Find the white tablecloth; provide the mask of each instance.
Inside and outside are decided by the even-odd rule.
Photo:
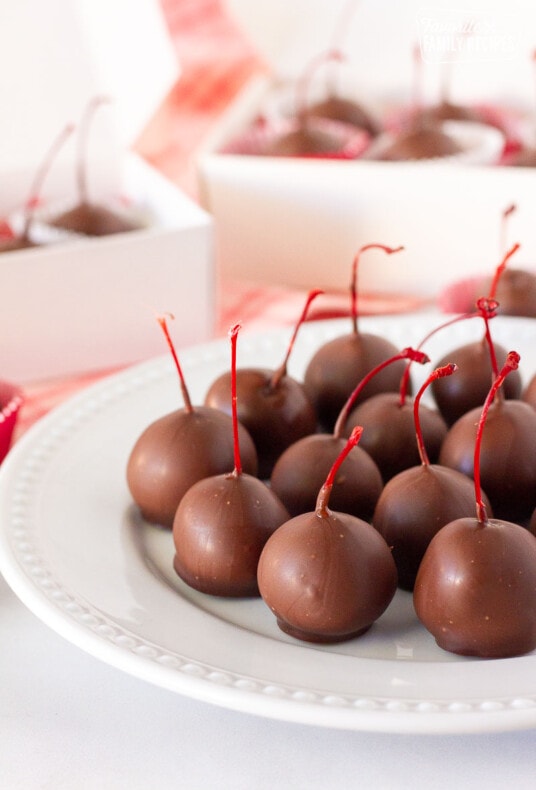
[[[423,736],[375,734],[325,729],[277,721],[240,713],[192,700],[153,686],[100,662],[59,637],[23,606],[0,577],[0,787],[5,790],[172,790],[309,790],[333,788],[368,790],[461,790],[471,788],[522,790],[535,787],[536,731],[452,736]]]

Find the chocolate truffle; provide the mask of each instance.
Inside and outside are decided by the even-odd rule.
[[[195,483],[183,496],[177,509],[173,524],[173,537],[175,549],[174,568],[177,574],[190,586],[204,593],[228,597],[244,597],[258,595],[257,568],[260,553],[270,535],[284,522],[288,520],[288,513],[276,495],[261,481],[249,475],[235,472],[207,478]]]

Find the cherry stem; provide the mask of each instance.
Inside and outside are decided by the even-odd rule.
[[[275,370],[270,382],[270,388],[273,389],[277,388],[281,380],[287,373],[288,360],[293,349],[300,328],[305,321],[310,305],[317,296],[324,293],[324,291],[320,289],[313,289],[308,293],[304,307],[296,325],[293,334],[289,343],[285,357],[281,366]]]
[[[173,343],[170,336],[167,324],[167,318],[174,319],[174,317],[170,312],[162,316],[158,316],[157,319],[162,329],[173,358],[179,377],[181,391],[184,403],[184,407],[187,412],[192,413],[193,409],[181,366]]]
[[[504,255],[502,260],[495,270],[494,278],[493,278],[488,296],[490,299],[494,299],[499,281],[502,274],[505,269],[507,264],[510,259],[517,251],[520,247],[520,243],[515,243]]]
[[[474,473],[473,473],[478,521],[484,525],[488,523],[488,519],[485,505],[482,498],[480,470],[480,460],[481,448],[484,426],[490,406],[494,399],[497,392],[508,374],[518,368],[520,359],[520,355],[514,351],[508,353],[507,358],[503,367],[491,386],[483,407],[477,429],[474,453]]]
[[[482,297],[477,300],[477,309],[484,322],[485,328],[485,334],[484,338],[488,346],[492,371],[492,381],[499,373],[494,343],[491,337],[489,326],[489,320],[496,316],[496,311],[499,306],[495,299]]]
[[[238,426],[237,399],[237,362],[236,357],[237,339],[241,326],[236,323],[229,331],[229,335],[231,342],[231,376],[232,408],[233,437],[234,455],[234,465],[233,476],[237,477],[242,474],[242,466],[240,452]]]
[[[323,518],[329,516],[329,500],[336,476],[341,465],[351,451],[358,443],[361,437],[363,430],[363,426],[355,426],[343,449],[333,464],[329,472],[325,482],[318,495],[316,503],[316,516]]]
[[[352,268],[352,276],[350,285],[351,303],[351,316],[353,331],[356,335],[358,331],[357,320],[358,322],[357,299],[357,283],[358,267],[361,254],[371,249],[377,249],[382,250],[388,255],[405,250],[403,246],[394,248],[381,244],[367,244],[360,248],[354,258]]]
[[[507,233],[509,221],[509,217],[517,210],[516,204],[510,204],[502,213],[501,219],[500,238],[500,254],[504,255],[507,248]]]
[[[414,419],[418,449],[421,461],[423,465],[429,466],[430,462],[425,447],[419,411],[420,403],[422,396],[425,391],[432,382],[438,379],[452,375],[459,367],[454,363],[449,363],[446,365],[435,369],[426,380],[419,390],[414,399],[413,407]]]
[[[90,127],[96,111],[101,105],[110,101],[109,97],[103,96],[96,96],[88,103],[80,124],[78,139],[77,174],[77,180],[80,204],[87,204],[89,199],[87,180],[87,152]]]
[[[437,326],[426,335],[417,346],[417,350],[420,350],[425,343],[434,335],[441,330],[461,321],[481,316],[480,311],[473,311],[475,312],[462,314],[456,316]],[[400,406],[404,406],[407,396],[410,377],[410,370],[412,362],[411,358],[408,362],[401,380],[400,393]]]
[[[421,49],[419,44],[415,44],[413,48],[413,109],[414,113],[421,109],[423,104],[422,75],[422,56]]]
[[[319,67],[327,63],[334,61],[340,62],[344,60],[342,53],[337,50],[330,50],[318,54],[309,64],[298,83],[296,93],[296,116],[303,121],[307,116],[308,100],[308,95],[312,80]]]
[[[30,190],[29,196],[26,201],[25,206],[26,216],[22,236],[22,238],[27,239],[29,234],[30,227],[34,216],[34,212],[40,201],[42,186],[53,162],[62,146],[75,129],[74,124],[67,124],[53,142],[46,155],[37,172]]]
[[[340,52],[343,48],[344,40],[348,34],[350,26],[359,4],[358,0],[347,0],[340,13],[333,31],[330,50]],[[333,95],[335,92],[335,81],[328,81],[328,95]]]
[[[333,434],[335,438],[339,438],[343,430],[349,414],[358,396],[369,381],[382,370],[389,365],[399,360],[408,359],[423,364],[430,361],[428,356],[422,352],[408,346],[396,354],[380,363],[365,375],[350,395],[339,414],[335,425]]]

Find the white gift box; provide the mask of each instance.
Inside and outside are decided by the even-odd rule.
[[[165,351],[165,345],[154,316],[167,311],[176,316],[172,331],[178,346],[207,339],[213,330],[213,294],[214,288],[212,222],[207,214],[128,148],[179,77],[180,70],[157,0],[46,0],[21,0],[5,9],[0,30],[0,105],[7,121],[2,125],[0,217],[22,207],[35,172],[47,147],[67,122],[78,121],[90,99],[105,94],[112,102],[97,112],[90,133],[88,175],[90,198],[96,202],[124,197],[147,222],[139,230],[96,238],[78,238],[29,249],[0,253],[0,372],[4,378],[20,382],[128,364]],[[65,203],[76,204],[75,144],[69,139],[48,174],[43,190],[44,214]]]
[[[500,216],[507,206],[516,202],[518,210],[509,223],[511,240],[523,244],[514,265],[536,265],[536,238],[533,215],[536,173],[530,169],[444,163],[308,160],[219,153],[223,147],[262,113],[271,113],[278,101],[288,108],[293,99],[285,84],[294,82],[314,56],[332,47],[330,36],[347,4],[344,0],[302,0],[249,3],[244,0],[226,0],[229,9],[272,67],[271,75],[254,78],[229,110],[199,158],[199,177],[204,204],[213,214],[219,261],[224,274],[258,281],[284,283],[301,287],[348,288],[352,260],[359,246],[373,242],[406,246],[406,252],[395,259],[379,254],[360,268],[360,288],[379,293],[398,292],[433,298],[445,285],[470,273],[491,273],[501,258]],[[410,102],[414,45],[420,41],[423,52],[422,94],[428,103],[439,101],[445,59],[452,59],[452,101],[505,104],[515,111],[532,110],[534,89],[532,54],[536,11],[527,0],[505,4],[475,1],[469,10],[454,10],[440,0],[408,0],[402,4],[360,0],[344,34],[342,50],[349,60],[342,75],[350,75],[355,82],[346,89],[371,109]],[[474,11],[482,27],[480,49],[456,58],[449,50],[448,37],[437,41],[444,53],[432,51],[429,30],[447,30],[450,23],[460,24],[462,12],[470,18]],[[485,43],[493,43],[494,51],[485,51]]]

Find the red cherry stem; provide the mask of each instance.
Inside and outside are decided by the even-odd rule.
[[[318,69],[326,63],[334,61],[342,61],[345,57],[337,50],[329,50],[319,54],[309,63],[297,85],[296,94],[296,114],[297,118],[303,121],[307,116],[307,109],[309,104],[308,95],[312,81]]]
[[[356,335],[358,331],[357,290],[357,279],[359,262],[361,254],[371,249],[378,249],[382,250],[389,255],[404,250],[403,246],[392,248],[382,244],[367,244],[360,248],[354,258],[352,268],[352,276],[350,285],[351,303],[351,310],[352,330]]]
[[[281,380],[287,373],[288,360],[292,351],[300,328],[305,321],[310,305],[317,296],[325,292],[320,289],[313,289],[308,294],[306,300],[305,305],[296,325],[293,334],[289,343],[285,357],[281,366],[275,370],[270,382],[270,388],[273,389],[277,388]]]
[[[181,391],[184,403],[184,407],[187,412],[192,413],[193,409],[181,366],[173,343],[170,336],[167,324],[167,318],[175,319],[172,314],[169,313],[162,316],[158,316],[157,319],[162,329],[172,355],[179,377]]]
[[[515,243],[506,253],[500,263],[497,267],[490,288],[487,298],[494,299],[500,278],[507,264],[510,259],[520,247],[520,243]]]
[[[520,359],[520,355],[514,351],[510,351],[504,365],[491,387],[483,407],[477,429],[474,453],[474,480],[477,514],[478,521],[484,525],[488,523],[486,508],[482,498],[480,470],[480,461],[481,447],[484,428],[485,423],[490,406],[494,399],[497,392],[508,374],[518,368]]]
[[[416,348],[420,350],[425,343],[439,331],[461,321],[477,317],[482,317],[482,313],[479,309],[474,312],[462,314],[458,315],[435,327],[420,341]],[[403,406],[406,402],[410,376],[410,370],[412,362],[411,358],[408,362],[401,380],[400,393],[400,405]],[[493,317],[491,314],[487,317]]]
[[[428,356],[422,352],[408,346],[396,354],[380,363],[365,375],[350,395],[338,416],[334,429],[333,435],[336,439],[340,437],[349,414],[358,396],[369,381],[382,370],[389,365],[399,360],[408,359],[423,364],[430,361]]]
[[[229,335],[231,342],[231,376],[232,408],[233,439],[234,449],[234,465],[233,476],[237,477],[242,474],[242,467],[239,443],[237,403],[237,370],[236,351],[238,334],[240,330],[241,326],[237,323],[229,330]]]
[[[500,240],[500,254],[504,256],[507,246],[507,234],[509,221],[509,217],[517,210],[516,204],[510,204],[502,213],[501,217]]]
[[[359,4],[356,0],[348,0],[342,8],[335,25],[331,40],[331,51],[342,51],[344,42],[350,28],[352,20]],[[328,82],[328,94],[332,96],[335,92],[335,80]]]
[[[363,430],[362,426],[355,426],[343,449],[333,464],[324,484],[319,492],[316,503],[316,516],[323,518],[329,516],[329,500],[336,476],[341,465],[351,451],[358,443],[361,437]]]
[[[59,151],[74,130],[74,124],[67,124],[54,140],[38,170],[31,186],[30,192],[25,204],[25,209],[26,213],[24,226],[22,234],[22,238],[27,239],[29,234],[30,227],[34,217],[35,208],[39,205],[43,184]]]
[[[90,127],[96,111],[101,105],[110,101],[109,97],[103,96],[96,96],[88,103],[80,124],[78,139],[77,174],[77,181],[80,203],[86,204],[89,199],[87,180],[87,151]]]
[[[492,379],[496,378],[499,372],[494,343],[491,337],[489,326],[489,320],[495,316],[498,305],[498,303],[493,299],[482,297],[477,300],[477,306],[479,313],[483,320],[485,325],[485,333],[484,338],[488,346],[492,371]]]
[[[414,399],[413,407],[414,415],[414,419],[418,449],[422,464],[427,466],[431,465],[425,448],[419,411],[420,403],[423,394],[430,384],[437,379],[452,375],[459,367],[453,363],[449,363],[446,365],[435,369],[426,380],[419,390]]]

